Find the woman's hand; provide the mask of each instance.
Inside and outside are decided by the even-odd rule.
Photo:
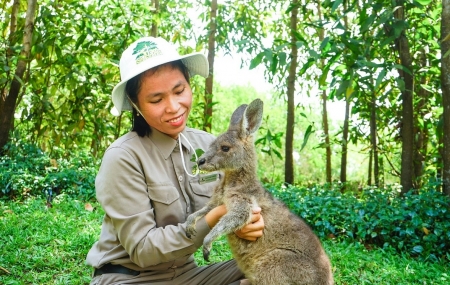
[[[227,209],[226,208],[223,204],[219,206],[215,208],[214,208],[209,212],[205,215],[205,218],[206,222],[211,229],[217,224],[221,217],[227,213]]]
[[[245,226],[241,229],[236,231],[235,234],[239,237],[251,241],[255,241],[263,235],[264,223],[263,218],[261,214],[261,207],[256,207],[252,209],[252,213],[251,222]],[[225,205],[221,205],[211,210],[207,215],[206,213],[205,219],[209,227],[212,228],[215,226],[222,216],[226,214],[227,212]]]
[[[259,237],[263,236],[264,222],[263,218],[261,214],[261,207],[257,207],[252,209],[252,213],[251,222],[247,225],[245,226],[241,229],[236,231],[235,233],[238,237],[251,241],[256,241]]]

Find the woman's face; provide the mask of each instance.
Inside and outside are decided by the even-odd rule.
[[[169,65],[164,65],[157,69],[148,71],[143,74],[142,78],[140,91],[137,95],[137,104],[147,123],[153,128],[172,137],[172,138],[177,139],[180,132],[185,128],[192,103],[192,91],[189,84],[183,74],[180,70]]]

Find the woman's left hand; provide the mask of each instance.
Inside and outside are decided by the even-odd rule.
[[[241,229],[236,231],[235,233],[238,237],[251,241],[255,241],[260,237],[263,235],[264,226],[264,222],[263,218],[261,214],[261,207],[257,207],[252,209],[252,213],[251,222],[247,225],[245,226]]]

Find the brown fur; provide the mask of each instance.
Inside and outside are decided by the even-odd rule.
[[[222,170],[226,175],[216,189],[210,201],[205,207],[188,217],[186,231],[189,236],[195,234],[195,222],[218,205],[225,204],[228,211],[204,239],[203,250],[204,258],[208,260],[212,242],[222,234],[227,234],[228,241],[234,257],[239,267],[252,284],[257,285],[301,285],[333,285],[333,280],[330,262],[319,240],[306,223],[294,214],[281,202],[275,199],[262,186],[257,177],[256,169],[257,163],[253,134],[258,130],[262,120],[263,104],[261,100],[257,99],[248,105],[242,105],[233,113],[228,131],[217,138],[200,158],[198,162],[200,169],[208,171]],[[263,236],[254,242],[245,240],[236,236],[234,232],[250,222],[252,210],[255,206],[261,207],[265,225]]]

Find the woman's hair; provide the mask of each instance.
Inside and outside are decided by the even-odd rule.
[[[181,60],[171,62],[167,63],[152,68],[132,78],[126,83],[125,92],[132,102],[137,105],[137,97],[142,85],[142,80],[144,73],[149,72],[155,73],[159,69],[163,66],[169,66],[174,69],[178,69],[184,76],[187,82],[189,83],[189,72],[187,68]],[[136,131],[140,137],[148,136],[152,132],[150,127],[143,117],[139,114],[135,108],[133,108],[132,113],[132,120],[133,124],[132,131]]]

